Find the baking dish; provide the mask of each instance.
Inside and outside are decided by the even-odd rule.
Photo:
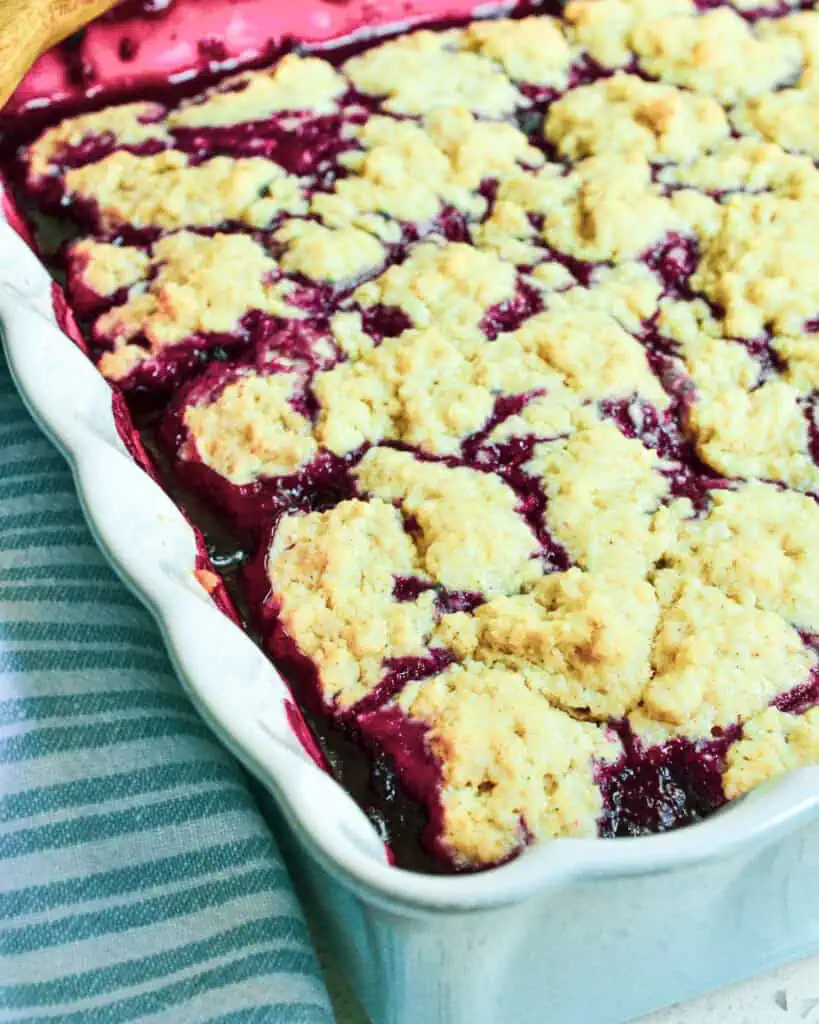
[[[616,1021],[812,948],[810,896],[793,887],[802,872],[807,886],[815,768],[789,778],[703,825],[673,835],[612,843],[564,841],[533,849],[513,863],[483,875],[444,879],[412,875],[388,866],[376,835],[346,795],[311,763],[290,730],[286,691],[265,659],[210,604],[195,578],[199,554],[194,534],[150,480],[136,471],[119,439],[108,390],[76,349],[41,319],[49,316],[51,291],[47,277],[6,228],[2,243],[7,258],[2,309],[13,368],[34,411],[73,459],[83,497],[100,540],[122,572],[156,611],[182,674],[209,720],[275,793],[293,838],[295,864],[326,915],[349,973],[375,1020],[495,1020],[509,1011],[522,1020]],[[646,977],[630,991],[618,986],[642,953]]]

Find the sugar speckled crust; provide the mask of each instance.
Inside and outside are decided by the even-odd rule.
[[[315,663],[322,695],[328,704],[347,708],[369,694],[384,676],[384,658],[423,655],[434,622],[434,593],[428,590],[413,601],[397,603],[393,600],[394,577],[420,575],[421,567],[413,542],[405,531],[399,511],[386,502],[344,501],[329,511],[289,515],[279,522],[268,553],[267,572],[275,597],[280,625]]]
[[[397,703],[412,720],[428,726],[427,744],[442,769],[441,800],[443,815],[442,841],[456,864],[495,863],[523,846],[527,837],[594,836],[603,801],[595,777],[594,764],[615,760],[620,753],[620,744],[598,725],[579,721],[552,706],[517,672],[469,661],[452,667],[432,679],[412,684],[403,691]]]
[[[70,170],[64,175],[68,196],[95,203],[102,229],[110,231],[126,226],[172,230],[184,227],[205,227],[236,221],[255,227],[268,226],[279,213],[307,213],[307,204],[297,179],[285,173],[279,165],[262,158],[236,158],[217,156],[193,167],[184,153],[169,149],[153,156],[138,156],[119,149],[101,161]]]
[[[462,467],[455,468],[418,460],[408,453],[383,448],[371,450],[357,466],[355,476],[361,491],[386,501],[398,502],[405,513],[413,516],[418,526],[418,544],[426,573],[450,590],[482,593],[489,597],[514,592],[543,574],[542,566],[536,558],[539,547],[534,535],[516,510],[518,500],[514,492],[497,477]]]
[[[813,708],[798,716],[785,713],[775,708],[768,708],[744,724],[742,738],[729,749],[723,779],[724,790],[728,799],[736,799],[761,783],[803,766],[819,763],[819,708]]]
[[[299,651],[310,661],[329,716],[348,711],[359,724],[385,709],[427,729],[424,741],[440,772],[441,845],[456,865],[471,867],[505,858],[534,837],[593,834],[603,806],[600,779],[618,779],[620,745],[605,729],[614,720],[630,725],[643,745],[712,740],[719,729],[739,730],[725,762],[728,798],[789,767],[819,759],[815,711],[799,717],[766,706],[817,677],[819,623],[819,129],[819,12],[748,0],[568,0],[559,16],[507,17],[375,41],[348,59],[289,55],[268,69],[241,72],[181,103],[124,105],[66,119],[22,151],[27,189],[79,222],[85,235],[67,249],[69,288],[79,312],[96,316],[91,348],[110,381],[164,396],[188,375],[195,379],[169,412],[175,466],[221,511],[242,505],[242,528],[270,539],[263,613],[271,652]],[[275,530],[269,514],[271,487],[286,507]]]
[[[150,271],[154,274],[144,286],[132,288],[126,301],[98,318],[94,326],[95,337],[113,348],[101,356],[99,366],[104,375],[114,380],[122,379],[138,364],[167,347],[199,335],[234,331],[243,316],[253,310],[288,316],[299,315],[287,304],[284,284],[269,279],[278,270],[275,262],[250,236],[219,234],[210,237],[183,231],[163,237],[152,246]],[[241,274],[226,274],[225,267],[241,267]],[[132,342],[143,337],[148,347]]]
[[[658,83],[647,82],[635,75],[617,74],[609,78],[571,90],[550,106],[545,125],[545,135],[564,157],[575,160],[600,154],[617,155],[637,151],[653,162],[687,161],[713,148],[728,136],[729,126],[725,112],[715,100]]]
[[[213,399],[189,405],[185,410],[183,420],[198,455],[204,463],[231,482],[240,486],[253,482],[261,476],[278,476],[293,473],[313,458],[317,451],[309,420],[293,406],[292,399],[300,391],[301,377],[296,373],[276,373],[265,375],[244,371]]]
[[[314,57],[304,57],[289,53],[269,71],[242,74],[225,79],[214,89],[188,103],[184,103],[169,116],[169,123],[174,127],[221,127],[247,122],[264,120],[272,114],[284,111],[308,111],[313,115],[331,113],[336,109],[338,99],[347,89],[347,82],[328,62]]]

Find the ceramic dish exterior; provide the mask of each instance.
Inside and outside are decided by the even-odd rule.
[[[455,877],[414,874],[389,865],[381,842],[358,805],[305,752],[290,725],[288,691],[271,664],[244,633],[219,610],[197,580],[198,553],[195,532],[157,484],[135,464],[118,434],[109,386],[56,322],[50,277],[15,231],[5,222],[0,225],[0,309],[6,353],[18,386],[33,414],[70,461],[84,509],[96,538],[121,576],[155,614],[181,679],[206,721],[274,795],[291,864],[306,897],[314,903],[346,973],[375,1024],[416,1024],[420,1022],[491,1024],[503,1018],[541,1024],[613,1024],[819,949],[819,892],[813,882],[819,865],[819,767],[804,768],[760,789],[701,824],[663,835],[612,841],[595,839],[546,841],[490,872]]]

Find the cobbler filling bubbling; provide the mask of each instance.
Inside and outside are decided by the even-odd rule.
[[[134,410],[147,410],[167,480],[192,495],[246,552],[241,592],[251,622],[308,714],[371,771],[373,788],[395,806],[439,867],[462,870],[501,863],[532,842],[552,837],[641,835],[697,822],[768,778],[819,759],[819,530],[816,399],[819,382],[819,124],[816,120],[819,14],[802,1],[569,0],[560,17],[532,14],[406,34],[334,59],[289,54],[271,68],[232,76],[191,99],[123,104],[63,120],[22,153],[26,198],[75,222],[78,236],[63,252],[70,302],[87,323],[92,358]]]

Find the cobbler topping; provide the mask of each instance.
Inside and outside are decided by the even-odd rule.
[[[683,523],[677,544],[665,557],[682,575],[700,579],[722,590],[735,601],[752,601],[759,608],[773,612],[803,629],[819,634],[819,508],[813,498],[757,482],[749,482],[734,490],[712,491],[710,508],[705,516]]]
[[[797,0],[568,0],[559,16],[507,17],[409,34],[320,57],[291,54],[267,69],[236,73],[191,98],[122,105],[64,120],[23,151],[25,187],[46,210],[72,218],[81,236],[64,250],[71,302],[91,322],[90,349],[102,372],[161,423],[150,427],[174,485],[192,490],[247,552],[242,595],[266,649],[283,667],[303,703],[387,775],[386,790],[416,804],[428,822],[422,841],[439,862],[460,870],[508,859],[533,839],[567,835],[633,835],[694,822],[765,779],[819,758],[819,411],[819,123],[813,109],[819,83],[819,14]]]
[[[136,363],[148,359],[174,344],[199,335],[222,334],[234,331],[240,319],[251,309],[282,315],[297,315],[288,305],[284,286],[270,279],[277,269],[275,261],[250,237],[243,235],[217,234],[209,237],[186,232],[164,236],[152,246],[148,268],[153,276],[142,285],[133,287],[124,303],[113,308],[98,318],[94,328],[95,336],[113,348],[101,356],[100,367],[105,375],[114,380],[127,375]],[[241,274],[230,274],[226,268],[241,268]]]
[[[726,387],[709,396],[706,402],[694,404],[689,413],[689,422],[698,454],[705,463],[726,476],[760,478],[778,481],[800,490],[819,491],[819,468],[810,455],[808,424],[799,400],[799,391],[783,381],[770,381],[749,392],[737,387]]]
[[[789,151],[808,154],[814,159],[819,158],[819,114],[816,109],[815,93],[800,89],[785,89],[755,98],[733,112],[732,119],[746,133],[774,143]]]
[[[654,583],[661,611],[652,649],[652,674],[642,694],[641,706],[631,720],[636,730],[680,732],[689,736],[709,737],[715,727],[725,727],[761,711],[796,679],[806,679],[817,657],[805,648],[797,631],[778,615],[755,607],[752,596],[734,601],[718,588],[667,569],[655,574]]]
[[[686,16],[692,15],[695,10],[693,0],[569,0],[564,9],[564,17],[571,31],[571,39],[590,55],[593,59],[604,67],[613,68],[627,64],[633,56],[633,36],[637,28],[658,20],[662,21],[679,15]]]
[[[726,797],[731,800],[742,795],[761,783],[798,767],[819,762],[819,708],[813,708],[798,716],[782,712],[772,706],[745,723],[742,738],[729,749],[723,779]]]
[[[724,311],[723,328],[728,336],[752,339],[762,335],[768,327],[781,334],[800,333],[802,326],[819,312],[819,261],[814,242],[819,225],[819,201],[810,202],[769,194],[751,195],[737,194],[727,197],[717,209],[714,229],[703,233],[701,240],[702,258],[691,280],[692,286]]]
[[[518,672],[467,661],[432,678],[408,685],[396,701],[409,720],[426,725],[428,749],[441,762],[442,843],[456,864],[493,863],[521,844],[527,833],[533,837],[594,835],[603,802],[591,763],[616,760],[620,750],[616,739],[599,726],[577,720],[553,706]]]
[[[669,493],[669,482],[661,472],[658,457],[637,439],[627,439],[612,423],[599,423],[578,431],[565,440],[543,443],[537,446],[527,471],[541,480],[547,498],[546,521],[551,532],[579,565],[592,571],[634,574],[642,577],[661,554],[664,544],[663,518],[656,515],[660,501]]]
[[[429,241],[415,247],[405,262],[391,267],[374,280],[358,288],[354,296],[364,308],[378,304],[402,308],[415,326],[426,326],[432,322],[454,328],[464,325],[476,325],[492,306],[512,300],[516,291],[517,277],[514,266],[465,244]]]
[[[799,49],[793,40],[774,36],[764,37],[729,7],[721,7],[701,14],[673,15],[641,22],[633,31],[631,40],[641,68],[650,75],[697,92],[712,95],[722,103],[731,104],[747,97],[757,96],[787,82],[798,72],[800,65]]]
[[[632,74],[617,74],[612,77],[571,90],[550,106],[545,125],[545,135],[563,157],[576,160],[599,154],[612,155],[639,152],[653,162],[688,161],[713,148],[729,135],[729,126],[725,112],[715,100],[673,87],[646,81]]]
[[[224,388],[214,401],[190,405],[184,412],[184,422],[196,441],[197,452],[202,461],[231,482],[240,486],[250,483],[262,475],[284,475],[294,472],[317,454],[317,446],[312,436],[310,421],[292,403],[300,391],[301,377],[294,373],[273,373],[264,376],[252,373],[243,373]]]
[[[712,193],[722,193],[738,191],[755,192],[769,191],[796,199],[819,197],[819,172],[811,160],[804,156],[787,153],[777,145],[750,137],[727,140],[707,154],[689,163],[665,167],[658,176],[663,183],[688,186]],[[735,108],[734,119],[738,116]]]
[[[152,156],[136,156],[125,151],[117,151],[99,162],[69,170],[64,178],[68,196],[95,204],[100,227],[110,233],[126,226],[171,230],[183,227],[205,227],[236,221],[254,227],[268,226],[279,213],[304,213],[308,209],[298,180],[289,175],[278,165],[262,158],[232,158],[220,155],[194,167],[182,152],[167,150]]]
[[[28,170],[30,180],[34,181],[57,172],[62,158],[66,152],[91,139],[98,138],[109,139],[118,146],[137,146],[149,142],[164,144],[169,140],[168,128],[161,119],[165,108],[155,103],[139,102],[115,107],[65,120],[45,132],[28,149]]]
[[[432,578],[451,590],[476,592],[489,596],[513,592],[542,573],[542,567],[534,560],[539,550],[536,538],[516,508],[518,501],[515,492],[495,476],[463,467],[451,468],[445,465],[417,460],[409,453],[379,447],[369,452],[358,465],[355,476],[361,491],[387,501],[397,502],[403,511],[417,522],[417,544],[426,570]]]
[[[564,709],[587,714],[604,722],[634,705],[651,677],[651,640],[657,625],[658,607],[653,587],[643,579],[587,573],[575,568],[541,578],[527,593],[494,599],[476,609],[473,614],[456,613],[442,617],[435,638],[462,658],[518,672],[529,687]]]
[[[517,20],[504,20],[475,22],[465,29],[461,41],[463,47],[477,52],[501,64],[510,78],[540,86],[561,89],[568,85],[569,70],[572,60],[572,51],[559,20],[549,17],[531,17]]]
[[[316,666],[326,698],[346,708],[368,694],[382,680],[384,659],[423,654],[434,623],[434,591],[423,591],[414,601],[394,602],[393,592],[395,576],[417,576],[423,571],[414,543],[404,528],[400,513],[386,501],[344,501],[330,511],[284,517],[279,525],[267,559],[267,571],[277,602],[281,627],[291,635]]]
[[[672,203],[652,181],[650,165],[640,153],[630,152],[615,160],[598,155],[583,161],[568,175],[552,173],[542,199],[545,210],[543,233],[547,242],[556,249],[579,260],[616,263],[637,258],[671,232],[685,230],[687,225]],[[640,210],[640,217],[635,219],[634,210]],[[546,185],[545,174],[540,180]]]
[[[478,54],[461,50],[462,32],[433,32],[422,30],[382,44],[347,62],[343,69],[356,88],[362,92],[384,98],[382,104],[385,110],[399,114],[425,114],[437,108],[463,106],[486,117],[502,117],[527,102],[494,61]],[[466,35],[466,45],[492,45]]]
[[[279,261],[286,272],[300,274],[318,281],[333,283],[352,282],[381,267],[385,258],[385,250],[381,243],[369,233],[354,227],[331,229],[309,220],[294,219],[286,222],[274,235],[274,240],[286,247]]]
[[[273,114],[285,111],[308,111],[312,114],[326,114],[336,110],[339,97],[347,90],[347,84],[329,63],[319,59],[288,55],[267,72],[243,74],[226,79],[217,88],[210,90],[202,97],[182,105],[168,117],[172,127],[224,127],[244,122],[263,121]]]
[[[136,247],[122,246],[88,240],[84,240],[76,243],[72,248],[72,258],[81,264],[83,277],[85,285],[102,298],[110,298],[123,288],[127,288],[147,278],[151,264],[150,256],[144,251]]]

